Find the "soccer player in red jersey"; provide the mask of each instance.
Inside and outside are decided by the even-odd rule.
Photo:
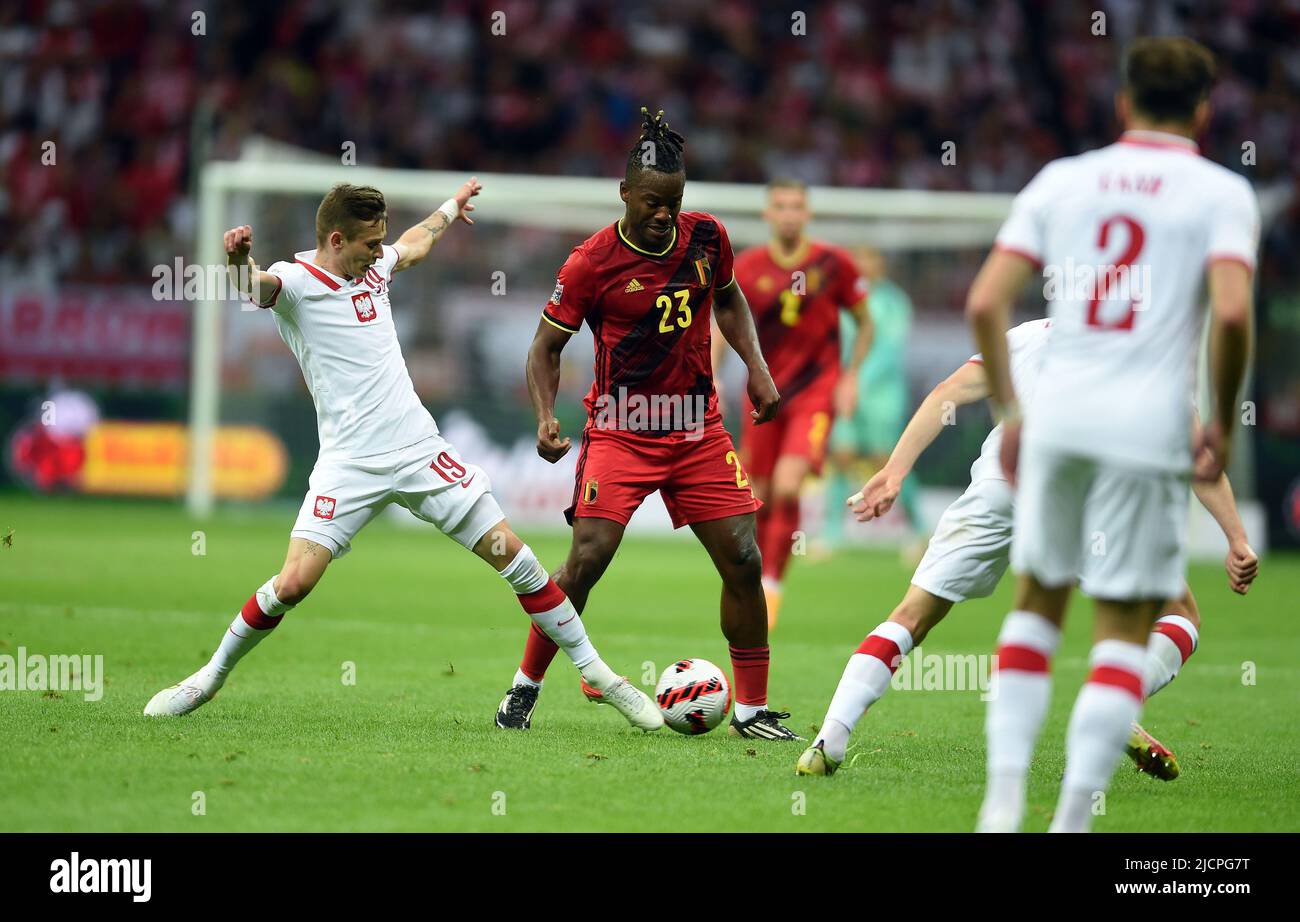
[[[764,505],[757,517],[757,534],[763,561],[763,580],[770,626],[775,626],[781,599],[781,582],[792,553],[794,537],[799,527],[799,492],[808,473],[820,473],[833,418],[852,415],[856,405],[858,372],[871,347],[873,327],[867,303],[867,284],[849,254],[837,246],[809,239],[804,232],[811,217],[805,184],[795,179],[776,179],[768,184],[768,201],[764,214],[773,234],[768,244],[744,250],[735,259],[735,275],[751,306],[762,351],[771,363],[772,376],[783,399],[781,414],[770,427],[743,426],[742,455],[757,497]],[[842,367],[839,340],[839,312],[843,309],[854,313],[858,331],[849,365]],[[716,341],[713,350],[716,367],[725,346]]]
[[[800,739],[780,722],[790,716],[767,709],[768,626],[753,516],[759,504],[717,408],[710,352],[710,314],[749,368],[748,390],[755,425],[769,424],[781,400],[762,355],[746,298],[734,280],[732,251],[724,226],[709,213],[680,211],[685,181],[682,136],[643,109],[642,135],[630,154],[620,191],[626,214],[576,247],[560,271],[528,355],[527,380],[538,423],[538,454],[554,464],[571,449],[571,438],[561,438],[553,410],[563,348],[585,321],[595,337],[595,381],[586,402],[590,416],[581,436],[573,501],[565,513],[573,529],[570,554],[553,578],[580,611],[617,550],[629,519],[647,495],[659,489],[675,526],[690,525],[722,577],[721,628],[730,645],[736,703],[729,732],[744,737],[783,740]],[[521,666],[495,717],[498,727],[528,729],[545,671],[558,648],[542,631],[530,632]]]

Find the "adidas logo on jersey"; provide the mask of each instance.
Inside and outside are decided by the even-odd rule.
[[[638,280],[634,278],[627,285],[624,290],[625,293],[630,293],[643,291],[644,287]]]

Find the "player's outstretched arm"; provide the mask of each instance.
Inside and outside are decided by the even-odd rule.
[[[537,450],[539,455],[550,463],[555,463],[567,453],[571,446],[571,439],[567,437],[561,439],[559,435],[559,422],[554,415],[554,405],[559,383],[561,353],[572,335],[543,318],[539,323],[538,329],[529,350],[526,367],[526,378],[529,394],[537,419]]]
[[[733,277],[732,283],[714,291],[714,315],[719,331],[744,362],[749,372],[748,393],[754,408],[750,413],[756,425],[768,422],[775,416],[780,403],[780,397],[760,348],[751,310],[740,286]]]
[[[482,188],[476,177],[471,177],[455,194],[421,222],[405,231],[394,244],[399,256],[393,272],[400,272],[422,261],[445,231],[459,218],[471,225],[475,222],[467,215],[476,208],[469,200],[480,193]]]
[[[1228,465],[1231,441],[1237,412],[1237,400],[1244,377],[1249,354],[1253,328],[1250,269],[1235,260],[1217,260],[1208,269],[1208,285],[1212,315],[1209,333],[1209,372],[1213,408],[1211,417],[1196,440],[1195,479],[1206,482],[1214,482]]]
[[[932,390],[922,402],[906,426],[887,462],[863,487],[861,491],[846,501],[859,521],[868,521],[887,513],[901,491],[903,481],[909,475],[917,460],[948,424],[956,408],[974,403],[988,396],[987,380],[982,368],[975,362],[967,362]]]
[[[276,276],[259,269],[251,255],[253,231],[250,225],[243,225],[227,230],[223,236],[228,274],[231,282],[240,293],[250,297],[260,307],[270,307],[263,299],[272,300],[279,291],[280,281]]]
[[[995,248],[986,259],[968,294],[966,314],[983,359],[995,419],[1004,425],[1001,455],[1002,469],[1009,482],[1014,483],[1018,457],[1021,417],[1011,379],[1009,353],[1006,336],[1013,302],[1030,278],[1034,268],[1033,263],[1021,255]]]

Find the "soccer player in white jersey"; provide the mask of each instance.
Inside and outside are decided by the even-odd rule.
[[[1002,429],[994,426],[971,469],[968,489],[943,513],[905,596],[887,619],[870,632],[849,659],[813,745],[802,754],[795,769],[798,775],[830,775],[839,767],[856,723],[886,691],[899,664],[960,601],[990,596],[1009,563],[1015,497],[1002,472],[999,460]],[[859,522],[884,516],[893,505],[918,458],[940,434],[956,408],[986,399],[990,391],[978,353],[933,389],[912,417],[885,465],[849,500]],[[1148,697],[1171,682],[1198,644],[1199,610],[1189,587],[1180,598],[1167,600],[1148,642],[1144,672],[1144,694]],[[1213,483],[1195,484],[1196,495],[1224,531],[1230,548],[1224,563],[1232,590],[1244,595],[1257,574],[1258,558],[1248,544],[1226,473]],[[1033,392],[1051,321],[1042,319],[1020,324],[1006,334],[1012,379],[1017,394],[1028,401]],[[1174,754],[1134,723],[1127,751],[1141,770],[1167,781],[1178,775]]]
[[[1026,774],[1051,693],[1049,668],[1073,583],[1094,600],[1095,626],[1089,676],[1075,702],[1068,728],[1066,770],[1050,831],[1087,831],[1141,710],[1147,642],[1161,602],[1182,592],[1185,572],[1185,528],[1190,477],[1215,481],[1226,466],[1251,333],[1251,283],[1259,230],[1258,206],[1248,181],[1200,157],[1194,138],[1207,124],[1215,63],[1207,50],[1186,38],[1139,39],[1126,53],[1117,113],[1126,131],[1116,144],[1049,163],[1018,196],[992,250],[971,288],[966,309],[984,361],[996,417],[1004,426],[1000,463],[1017,490],[1011,561],[1020,577],[1014,605],[999,633],[997,686],[986,716],[988,784],[976,827],[982,831],[1018,831],[1024,815]],[[1051,320],[1037,387],[1022,416],[1012,380],[1005,335],[1012,303],[1041,265],[1048,275]],[[1187,399],[1192,390],[1207,287],[1210,303],[1209,359],[1212,412],[1194,443]],[[1081,269],[1097,268],[1095,285],[1080,284]]]
[[[324,197],[316,216],[316,247],[261,271],[251,259],[252,228],[244,224],[223,235],[229,270],[242,291],[271,312],[282,337],[297,358],[316,407],[320,449],[281,570],[252,594],[225,634],[209,663],[176,685],[157,693],[144,709],[147,716],[181,716],[194,710],[216,695],[237,662],[278,626],[286,612],[312,592],[332,560],[348,552],[355,535],[378,513],[395,501],[487,562],[506,580],[535,624],[567,653],[587,681],[634,726],[650,731],[662,727],[662,714],[647,696],[601,661],[575,608],[511,528],[491,492],[487,476],[440,436],[438,427],[415,393],[397,338],[390,297],[393,276],[421,262],[448,227],[459,218],[472,225],[470,200],[482,187],[473,177],[436,211],[386,246],[387,208],[380,190],[339,183]]]

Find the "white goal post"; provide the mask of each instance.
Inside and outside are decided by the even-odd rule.
[[[819,237],[846,245],[869,243],[883,250],[970,248],[990,244],[1013,199],[1004,194],[810,187]],[[222,232],[240,216],[225,214],[229,196],[236,192],[291,194],[320,197],[337,181],[379,187],[391,204],[433,208],[441,198],[464,182],[468,174],[313,163],[242,161],[212,161],[203,166],[199,182],[196,257],[204,267],[223,264]],[[617,179],[509,174],[478,174],[485,189],[476,202],[475,222],[542,226],[584,237],[616,216]],[[189,421],[189,476],[186,499],[190,514],[205,519],[214,509],[211,456],[220,403],[221,312],[230,305],[205,299],[197,304],[193,328]],[[766,240],[768,231],[760,216],[764,201],[763,185],[688,181],[688,208],[720,214],[735,244],[748,245]]]

